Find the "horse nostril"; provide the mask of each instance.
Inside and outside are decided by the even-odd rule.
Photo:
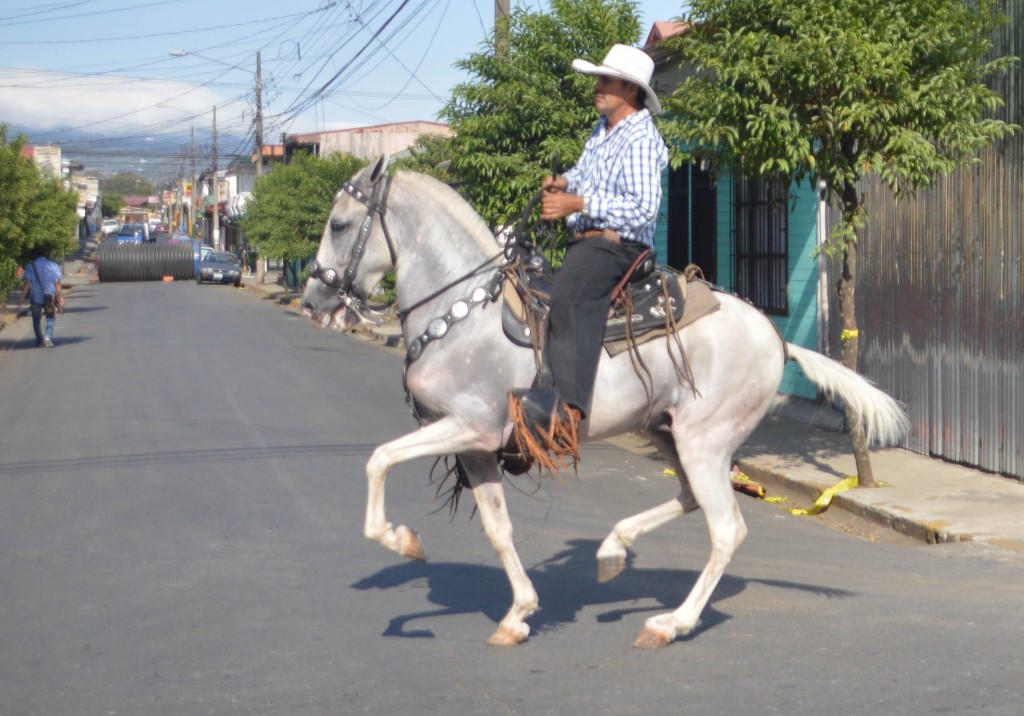
[[[312,314],[313,310],[313,306],[312,306],[311,302],[307,301],[301,304],[301,309],[308,314]]]

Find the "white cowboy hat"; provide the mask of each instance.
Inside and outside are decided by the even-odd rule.
[[[646,92],[645,106],[654,114],[660,114],[662,110],[659,100],[649,84],[654,71],[654,62],[646,53],[639,49],[620,44],[616,44],[611,47],[600,65],[596,65],[584,59],[573,59],[572,66],[576,71],[584,74],[612,76],[636,84]]]

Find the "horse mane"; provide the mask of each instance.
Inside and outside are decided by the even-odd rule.
[[[450,186],[428,175],[410,171],[398,171],[395,178],[400,177],[403,184],[407,184],[415,191],[426,193],[434,198],[442,207],[451,221],[465,230],[465,233],[473,238],[483,251],[493,253],[499,246],[493,233],[480,216],[466,200]]]

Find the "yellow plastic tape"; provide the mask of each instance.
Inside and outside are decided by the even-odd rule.
[[[841,340],[845,343],[851,340],[859,338],[859,330],[854,330],[844,329],[841,333]]]
[[[822,492],[810,509],[796,508],[786,508],[792,515],[815,515],[823,511],[830,505],[833,498],[836,494],[849,490],[858,486],[859,480],[857,474],[843,479],[831,487]]]

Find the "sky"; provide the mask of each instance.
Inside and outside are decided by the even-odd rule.
[[[264,143],[279,143],[282,134],[417,120],[435,121],[453,86],[467,79],[452,64],[480,49],[493,29],[495,0],[26,0],[0,0],[0,120],[26,133],[31,144],[59,144],[102,171],[104,157],[115,156],[125,145],[162,147],[195,131],[200,152],[210,150],[215,105],[221,156],[251,152],[257,51],[261,58]],[[644,36],[654,21],[682,15],[682,0],[640,0],[637,4]],[[180,164],[181,151],[163,148],[137,160]],[[548,9],[544,0],[510,0],[512,8]]]

